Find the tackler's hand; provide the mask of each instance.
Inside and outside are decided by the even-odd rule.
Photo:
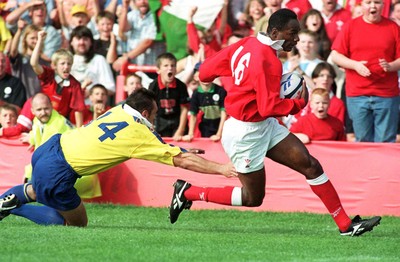
[[[205,150],[196,148],[191,148],[187,149],[188,151],[188,152],[196,154],[204,154],[205,152]]]

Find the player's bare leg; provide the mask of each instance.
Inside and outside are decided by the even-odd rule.
[[[243,174],[239,172],[239,178],[242,184],[242,206],[253,207],[260,206],[262,203],[265,196],[265,189],[266,183],[265,172],[265,168],[254,172]]]
[[[86,227],[88,223],[88,220],[86,210],[84,205],[82,201],[81,202],[78,207],[72,210],[66,211],[57,211],[65,218],[66,224],[67,226],[71,226]]]
[[[302,174],[308,179],[314,179],[318,177],[324,173],[323,169],[317,159],[310,155],[307,149],[301,141],[297,137],[290,133],[289,135],[267,152],[266,156],[272,160],[288,167],[292,169],[297,171]]]
[[[346,213],[342,205],[338,195],[335,189],[325,173],[324,172],[322,167],[317,159],[310,155],[307,149],[301,141],[291,133],[279,143],[267,152],[266,156],[275,161],[301,173],[305,176],[312,190],[321,200],[331,214],[340,231],[341,235],[358,236],[366,232],[371,231],[374,227],[380,223],[381,218],[379,216],[364,220],[357,216],[351,220]]]

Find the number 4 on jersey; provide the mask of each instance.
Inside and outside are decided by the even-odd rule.
[[[109,138],[112,140],[116,138],[115,133],[128,126],[128,123],[124,121],[122,122],[116,122],[106,123],[102,123],[98,125],[104,132],[104,134],[98,138],[101,142],[102,142],[108,138]]]

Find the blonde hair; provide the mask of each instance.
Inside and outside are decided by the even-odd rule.
[[[22,54],[25,55],[26,55],[28,47],[26,41],[28,35],[34,32],[36,32],[36,33],[42,30],[39,26],[33,25],[28,25],[24,30],[22,36],[22,44],[21,42],[22,48]],[[42,51],[43,46],[42,44],[41,49]]]
[[[57,65],[57,62],[62,58],[66,58],[70,60],[71,64],[73,63],[73,54],[69,51],[66,49],[60,48],[62,49],[60,49],[53,53],[52,57],[51,55],[51,60],[53,65]]]

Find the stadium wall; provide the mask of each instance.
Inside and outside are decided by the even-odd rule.
[[[308,150],[319,159],[329,177],[334,184],[337,190],[345,208],[350,215],[360,214],[365,216],[374,215],[387,215],[400,216],[400,169],[399,165],[400,153],[400,144],[332,142],[314,142],[306,146]],[[169,206],[173,190],[172,186],[175,180],[179,178],[184,179],[196,185],[221,187],[226,186],[241,186],[238,178],[226,178],[221,176],[200,174],[193,172],[142,160],[129,160],[99,175],[102,188],[103,196],[98,198],[87,200],[88,202],[111,203],[127,205],[162,207]],[[311,191],[303,176],[285,167],[265,159],[267,177],[266,196],[262,206],[255,208],[231,207],[202,202],[193,203],[192,209],[234,209],[260,211],[293,212],[301,211],[315,213],[327,213],[326,209],[316,196]],[[17,140],[0,139],[0,192],[22,182],[24,166],[30,161],[31,153],[27,151],[27,146],[23,145]],[[204,139],[198,139],[191,143],[173,143],[185,148],[200,148],[205,149],[205,158],[221,162],[229,161],[220,144],[211,142]]]

